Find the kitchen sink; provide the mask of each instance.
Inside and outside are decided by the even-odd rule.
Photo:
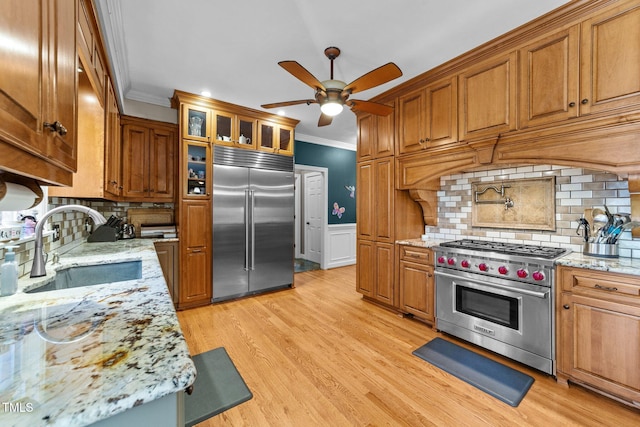
[[[92,265],[84,266],[75,266],[63,269],[57,271],[55,277],[50,281],[39,287],[26,291],[26,293],[35,293],[87,286],[139,279],[142,277],[142,263],[140,260],[114,263]]]

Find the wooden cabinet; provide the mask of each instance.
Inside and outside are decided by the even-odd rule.
[[[640,78],[637,73],[640,68],[640,5],[634,1],[625,1],[591,17],[583,22],[540,39],[520,49],[520,127],[546,124],[640,104]]]
[[[520,111],[520,127],[525,128],[531,126],[541,125],[577,117],[580,109],[578,90],[579,68],[579,26],[576,25],[540,39],[520,49],[520,87],[519,91]]]
[[[471,66],[459,74],[459,117],[459,139],[463,141],[477,138],[496,137],[502,133],[511,131],[516,129],[517,97],[517,52],[509,52]]]
[[[212,173],[212,163],[211,144],[192,141],[184,140],[182,145],[182,161],[179,171],[182,183],[181,198],[186,199],[211,199]]]
[[[159,241],[154,243],[158,259],[161,266],[166,283],[173,302],[177,305],[179,298],[179,245],[178,241]]]
[[[292,156],[294,151],[294,131],[298,121],[229,103],[176,90],[172,99],[172,108],[180,109],[181,125],[180,140],[186,139],[201,142],[211,142],[217,145],[223,145],[231,147],[258,150]]]
[[[431,322],[435,322],[434,299],[434,293],[435,289],[433,259],[433,255],[430,249],[404,245],[399,245],[399,265],[398,278],[400,302],[400,309],[417,317],[426,321]]]
[[[392,243],[375,242],[366,240],[359,240],[357,244],[357,259],[356,288],[358,292],[377,301],[393,306],[395,302],[394,271],[394,248]]]
[[[214,134],[214,144],[223,145],[239,148],[256,149],[257,145],[256,140],[258,136],[257,128],[258,126],[258,119],[244,114],[235,114],[230,112],[220,111],[214,111],[213,115],[214,119],[213,125],[215,129]]]
[[[83,69],[92,83],[97,89],[97,93],[101,103],[105,94],[106,72],[106,62],[103,58],[102,53],[102,43],[99,34],[97,21],[94,15],[90,0],[79,0],[78,9],[77,34],[77,48],[78,54],[83,64]]]
[[[356,184],[357,212],[357,234],[358,238],[393,242],[394,234],[394,206],[393,202],[394,192],[394,159],[390,157],[357,164]]]
[[[121,133],[120,114],[114,89],[110,79],[107,78],[106,86],[107,86],[105,102],[105,123],[104,127],[105,131],[104,142],[104,192],[107,193],[105,198],[113,198],[117,200],[122,195],[123,185],[122,180]]]
[[[257,148],[262,151],[292,156],[293,154],[293,147],[294,143],[293,136],[293,127],[282,125],[269,121],[261,120],[258,123],[258,139]]]
[[[406,154],[457,142],[458,138],[458,119],[457,76],[448,76],[398,98],[398,154]]]
[[[175,125],[132,117],[122,116],[121,121],[122,125],[123,193],[124,200],[174,202],[176,159],[175,153],[177,142]]]
[[[384,157],[379,159],[357,163],[356,183],[357,229],[357,280],[356,289],[365,296],[391,306],[398,306],[397,289],[395,285],[395,239],[417,237],[425,231],[419,206],[404,192],[395,190],[394,157]]]
[[[369,114],[358,116],[358,140],[357,161],[364,161],[384,157],[393,156],[395,152],[395,140],[394,136],[395,130],[395,126],[394,113],[387,116],[380,116]],[[394,106],[393,102],[385,102],[386,105]]]
[[[180,285],[178,303],[180,309],[210,304],[212,296],[212,264],[211,260],[212,250],[211,202],[207,200],[183,200],[180,207]]]
[[[591,114],[640,104],[640,23],[640,5],[636,0],[616,2],[613,7],[595,15],[583,22],[581,28],[581,52],[580,95],[579,100],[581,114]]]
[[[76,1],[54,2],[6,0],[0,3],[0,24],[4,41],[0,46],[0,168],[48,182],[70,185],[71,173],[76,167],[76,72],[77,64],[75,31],[68,31],[76,25]]]
[[[557,377],[559,382],[573,381],[628,403],[633,402],[640,402],[640,339],[640,277],[560,266],[557,271],[558,276],[557,333]]]

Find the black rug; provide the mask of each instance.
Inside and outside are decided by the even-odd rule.
[[[436,338],[414,351],[413,354],[464,381],[514,407],[518,406],[535,380],[530,376],[445,340],[440,338]]]

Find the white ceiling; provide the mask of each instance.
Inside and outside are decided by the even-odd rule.
[[[566,0],[340,0],[309,1],[297,0],[96,0],[120,97],[167,106],[175,88],[196,94],[208,89],[213,98],[257,109],[265,103],[313,98],[314,91],[276,64],[283,60],[296,60],[321,81],[329,79],[330,63],[323,53],[326,47],[338,46],[342,54],[334,61],[334,78],[348,82],[392,60],[403,70],[403,76],[387,84],[353,95],[355,99],[368,99],[564,4]],[[296,139],[317,139],[356,144],[356,116],[346,108],[329,126],[317,128],[320,113],[318,104],[284,107],[285,115],[299,120]]]

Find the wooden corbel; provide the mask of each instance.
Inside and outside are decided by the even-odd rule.
[[[438,213],[437,210],[437,190],[415,189],[410,189],[409,194],[413,200],[419,204],[422,210],[425,225],[432,226],[436,226]]]

